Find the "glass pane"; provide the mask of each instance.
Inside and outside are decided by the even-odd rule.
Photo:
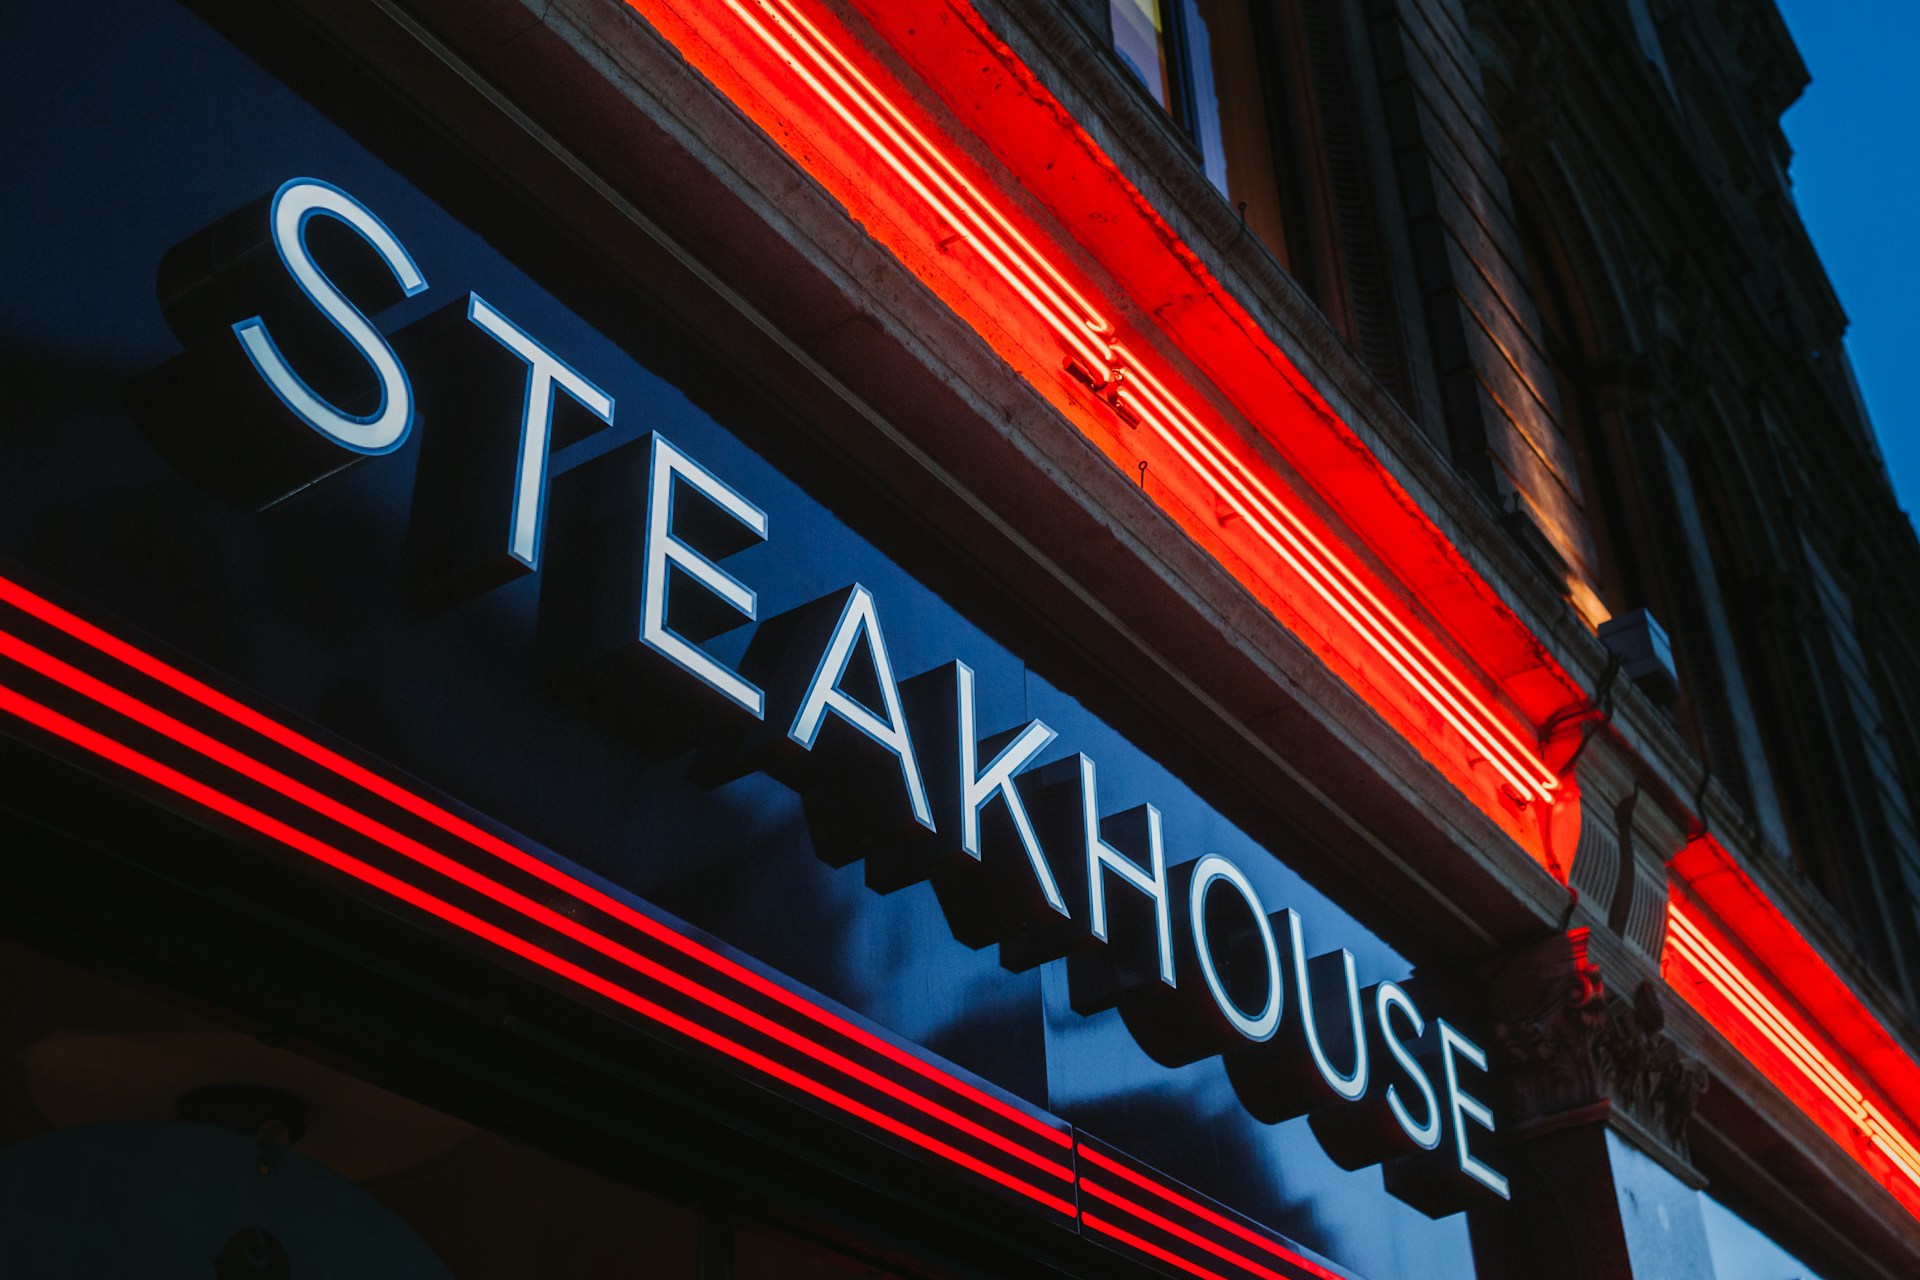
[[[1191,0],[1184,22],[1192,74],[1194,128],[1208,178],[1233,203],[1245,202],[1247,226],[1285,262],[1284,223],[1268,106],[1261,75],[1261,62],[1247,0]]]
[[[1606,1136],[1634,1275],[1664,1280],[1820,1280],[1819,1274],[1773,1241],[1767,1234],[1705,1193],[1688,1187],[1650,1156],[1609,1129]]]
[[[1745,1220],[1702,1192],[1701,1199],[1714,1266],[1714,1280],[1819,1280],[1819,1275]]]
[[[1144,84],[1157,102],[1168,111],[1173,109],[1163,5],[1159,0],[1109,0],[1114,45],[1117,52]]]

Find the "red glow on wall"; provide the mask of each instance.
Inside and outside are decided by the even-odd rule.
[[[859,38],[821,8],[798,0],[628,0],[686,57],[1095,444],[1390,723],[1479,806],[1550,867],[1541,815],[1562,785],[1543,757],[1539,728],[1582,694],[1375,458],[1131,188],[1116,186],[1118,171],[1031,77],[1009,72],[993,94],[973,91],[952,78],[1010,58],[963,5],[857,3],[873,30]],[[1198,279],[1211,298],[1204,325],[1189,304]],[[909,58],[922,87],[911,91],[893,55]],[[1100,243],[1074,239],[1068,228],[1100,227]]]
[[[1912,1118],[1920,1112],[1920,1067],[1716,840],[1704,836],[1692,842],[1676,861],[1662,969],[1664,978],[1773,1083],[1862,1165],[1915,1216],[1920,1218],[1920,1129]]]

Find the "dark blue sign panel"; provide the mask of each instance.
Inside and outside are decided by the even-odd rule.
[[[603,274],[342,64],[302,57],[303,98],[189,9],[149,0],[38,13],[1,56],[11,159],[0,251],[0,314],[10,398],[0,482],[0,556],[91,623],[64,621],[23,593],[10,661],[74,695],[96,676],[43,656],[96,624],[198,664],[224,692],[193,694],[159,671],[142,730],[178,748],[259,711],[351,745],[326,760],[274,727],[273,762],[234,765],[262,797],[223,817],[256,831],[289,798],[319,813],[345,777],[396,812],[354,836],[405,856],[410,822],[457,831],[381,780],[408,776],[480,814],[459,838],[506,860],[549,849],[457,910],[473,921],[535,881],[606,896],[591,937],[556,919],[536,965],[572,964],[589,990],[607,959],[681,973],[649,951],[685,923],[727,1007],[722,1019],[655,1004],[647,1015],[740,1063],[740,1026],[795,1049],[778,988],[821,993],[840,1066],[898,1100],[907,1044],[959,1066],[938,1103],[1003,1184],[1008,1168],[1072,1218],[1145,1257],[1175,1238],[1277,1259],[1276,1231],[1367,1277],[1471,1275],[1464,1219],[1443,1216],[1500,1193],[1485,1053],[1409,984],[1406,961],[1117,730],[1125,697],[1021,611],[967,557],[813,443],[808,427]],[[91,729],[38,702],[22,676],[8,713],[106,759]],[[188,795],[158,763],[141,777]]]

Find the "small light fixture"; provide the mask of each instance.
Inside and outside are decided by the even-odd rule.
[[[1598,628],[1598,637],[1621,662],[1621,672],[1658,705],[1669,706],[1678,694],[1678,678],[1667,633],[1647,609],[1636,609],[1616,616]]]

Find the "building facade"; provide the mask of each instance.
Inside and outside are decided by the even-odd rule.
[[[1794,209],[1779,118],[1808,77],[1770,0],[128,0],[30,8],[2,55],[11,156],[0,239],[10,414],[0,519],[1,945],[8,968],[0,1253],[29,1275],[830,1277],[1900,1277],[1920,1271],[1920,625],[1920,545],[1896,503],[1840,341],[1846,322]]]

